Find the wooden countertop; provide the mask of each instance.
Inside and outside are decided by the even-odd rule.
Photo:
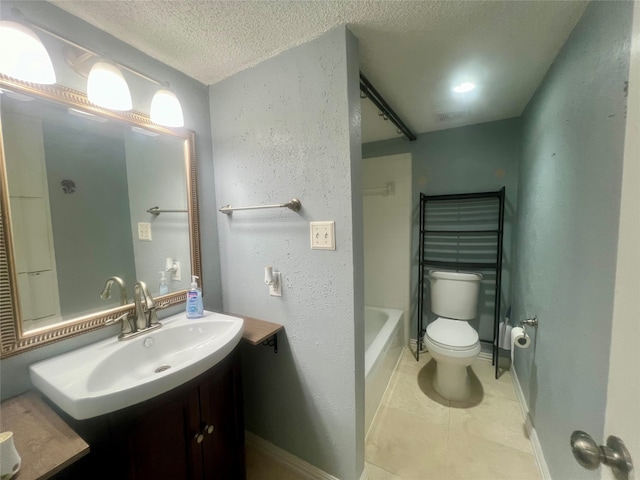
[[[258,345],[271,337],[280,331],[284,329],[283,325],[270,322],[242,315],[226,312],[222,312],[225,314],[237,317],[244,319],[244,324],[243,339],[253,345]]]
[[[80,437],[44,402],[40,394],[34,390],[7,400],[0,405],[0,431],[12,431],[14,435],[14,442],[17,450],[22,459],[21,467],[14,480],[46,479],[59,472],[89,452],[89,445]]]

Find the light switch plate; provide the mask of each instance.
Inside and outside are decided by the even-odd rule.
[[[310,222],[311,249],[336,250],[335,233],[335,221],[318,221],[316,222]]]
[[[148,241],[152,241],[151,224],[146,222],[139,222],[138,225],[138,236],[139,240]]]

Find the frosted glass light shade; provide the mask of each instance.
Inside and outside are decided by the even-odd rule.
[[[127,82],[119,69],[114,65],[104,60],[99,60],[92,67],[88,77],[87,86],[87,92],[88,100],[93,103],[104,108],[121,111],[132,110],[132,101],[130,91]]]
[[[150,111],[150,117],[151,121],[157,124],[169,127],[180,127],[184,126],[184,120],[181,105],[174,92],[167,88],[162,87],[158,90],[152,99]]]
[[[11,21],[0,21],[0,71],[10,77],[23,81],[41,84],[55,84],[56,80],[52,62],[46,49],[35,33],[24,25]]]

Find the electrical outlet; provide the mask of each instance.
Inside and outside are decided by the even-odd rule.
[[[269,292],[271,296],[275,296],[282,297],[282,293],[281,274],[280,272],[273,272],[274,285],[269,285]]]
[[[335,235],[335,221],[321,221],[319,222],[310,222],[311,248],[312,249],[336,250]]]
[[[175,281],[181,281],[181,267],[180,262],[174,262],[175,268],[175,270],[173,270],[171,279]]]
[[[138,225],[138,238],[139,240],[148,241],[152,241],[151,224],[149,223],[143,222],[139,222]]]

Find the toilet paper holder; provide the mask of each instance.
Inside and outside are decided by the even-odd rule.
[[[526,319],[521,321],[520,325],[525,331],[527,326],[537,328],[538,326],[538,322],[537,317],[533,317],[535,318]]]

